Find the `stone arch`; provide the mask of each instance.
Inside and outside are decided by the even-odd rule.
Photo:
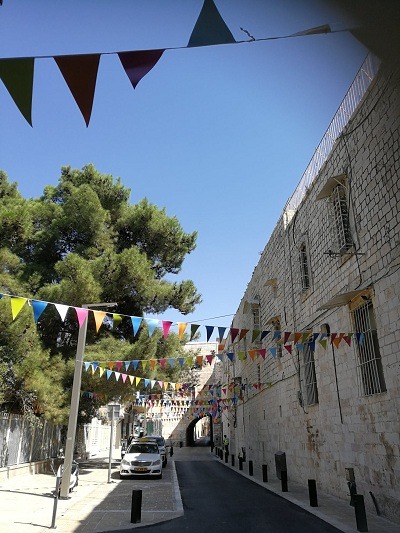
[[[196,446],[195,440],[194,437],[194,428],[197,423],[201,420],[201,417],[194,417],[189,423],[186,429],[186,446]],[[213,425],[212,418],[210,414],[206,414],[209,418],[210,435],[209,436],[210,442],[210,446],[213,441]]]

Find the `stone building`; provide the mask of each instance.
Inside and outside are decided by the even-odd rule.
[[[224,351],[235,355],[224,359],[224,381],[239,390],[240,400],[231,410],[222,430],[229,435],[231,452],[237,455],[242,452],[257,465],[267,464],[270,472],[275,472],[277,456],[285,457],[288,479],[307,485],[307,479],[315,479],[319,489],[350,501],[349,488],[363,494],[367,510],[400,522],[400,254],[400,112],[400,69],[380,64],[373,56],[369,56],[342,103],[293,195],[288,202],[254,270],[231,327],[247,334],[226,338]]]

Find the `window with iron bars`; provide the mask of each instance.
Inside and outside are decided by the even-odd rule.
[[[365,396],[386,392],[386,388],[377,334],[373,305],[372,300],[368,299],[364,304],[352,310],[352,315],[355,331],[363,333],[363,338],[362,342],[358,343],[356,348],[358,356],[357,365],[357,369],[360,393]]]
[[[260,315],[260,307],[258,304],[254,304],[251,308],[251,311],[253,319],[253,329],[260,329],[261,324]]]
[[[342,184],[338,184],[333,190],[330,198],[332,206],[335,226],[339,249],[338,251],[342,254],[349,250],[353,245],[353,241],[350,229],[350,221],[346,195],[346,187]]]
[[[305,389],[305,405],[311,405],[318,404],[318,392],[316,374],[315,366],[314,353],[310,348],[309,344],[305,343],[303,347],[303,366]]]
[[[302,243],[300,247],[299,254],[300,267],[301,281],[301,287],[303,291],[309,290],[311,286],[310,279],[309,267],[308,258],[306,243]]]

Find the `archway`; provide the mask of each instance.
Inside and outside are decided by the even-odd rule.
[[[203,436],[197,440],[195,437],[195,427],[197,423],[206,417],[195,417],[189,424],[186,429],[186,446],[205,446],[212,445],[213,439],[213,424],[211,415],[207,414],[208,420],[208,434]]]

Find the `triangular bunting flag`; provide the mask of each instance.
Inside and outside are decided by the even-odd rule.
[[[114,313],[112,314],[113,326],[113,330],[114,330],[118,327],[122,320],[122,316],[119,314]]]
[[[230,330],[231,338],[231,342],[233,343],[239,332],[239,329],[237,328],[231,328]]]
[[[273,358],[276,358],[277,354],[277,348],[275,347],[270,347],[269,350]]]
[[[243,339],[249,331],[249,329],[242,329],[241,331],[240,329],[239,340],[239,341]]]
[[[196,355],[196,361],[199,366],[202,366],[203,364],[203,357],[202,355],[198,355],[197,357]]]
[[[98,332],[103,322],[105,315],[106,317],[106,312],[93,310],[93,314],[95,321],[96,328],[96,332]]]
[[[184,363],[184,359],[183,357],[179,357],[178,360],[179,363],[182,369]]]
[[[188,47],[212,45],[217,44],[235,43],[236,42],[232,34],[222,18],[217,8],[212,0],[205,0],[201,11],[193,30],[188,43]]]
[[[133,329],[134,336],[136,335],[138,331],[143,319],[140,317],[135,317],[131,316],[131,320]]]
[[[196,324],[191,324],[191,329],[190,338],[189,340],[191,341],[195,335],[200,326]]]
[[[261,331],[259,330],[253,330],[252,333],[252,342],[253,344],[259,335],[260,335]]]
[[[31,116],[32,106],[33,81],[34,71],[34,58],[19,58],[15,59],[0,59],[0,78],[3,82],[18,108],[28,123],[32,126],[32,120]]]
[[[16,296],[12,296],[10,300],[13,320],[14,320],[21,311],[27,301],[27,298],[18,297]]]
[[[168,362],[171,368],[174,368],[175,364],[175,360],[174,358],[170,358],[169,357]]]
[[[163,334],[164,340],[168,335],[169,331],[172,324],[172,321],[164,321],[163,319],[162,324]]]
[[[150,338],[158,325],[159,321],[157,319],[153,319],[147,318],[145,320],[147,324],[148,328],[148,334]]]
[[[100,54],[89,54],[85,55],[65,56],[53,57],[58,66],[77,104],[84,118],[86,125],[89,125],[92,109],[98,69],[100,58]]]
[[[56,309],[58,312],[62,321],[64,322],[67,313],[69,309],[69,306],[62,304],[54,304]]]
[[[214,356],[211,353],[210,355],[206,355],[206,359],[209,364],[210,364],[211,366],[212,362]]]
[[[118,55],[124,69],[134,89],[135,89],[142,78],[154,67],[161,57],[165,50],[163,49],[156,49],[154,50],[149,50],[125,52],[119,52]]]
[[[38,300],[32,300],[32,306],[34,314],[34,319],[35,323],[37,323],[39,318],[47,306],[49,302],[46,302]]]
[[[225,332],[227,328],[225,327],[218,327],[218,333],[220,341],[223,339]]]
[[[214,328],[214,326],[212,326],[206,325],[205,328],[206,328],[207,336],[207,342],[208,342],[213,332]]]
[[[254,361],[255,357],[257,353],[257,350],[253,350],[255,349],[251,350],[248,350],[248,354],[253,361]]]
[[[271,332],[267,330],[264,331],[263,330],[260,338],[260,342],[261,341]]]
[[[233,362],[234,357],[234,353],[227,353],[226,355],[231,362]]]
[[[79,325],[79,327],[82,327],[83,324],[88,315],[89,309],[85,308],[83,308],[75,307],[75,309]]]
[[[291,355],[292,351],[292,345],[284,345],[284,347]]]
[[[265,359],[266,353],[266,349],[259,349],[258,351],[260,355],[263,359]]]
[[[187,325],[188,324],[183,322],[179,322],[177,323],[178,327],[178,337],[181,341],[185,332]]]

